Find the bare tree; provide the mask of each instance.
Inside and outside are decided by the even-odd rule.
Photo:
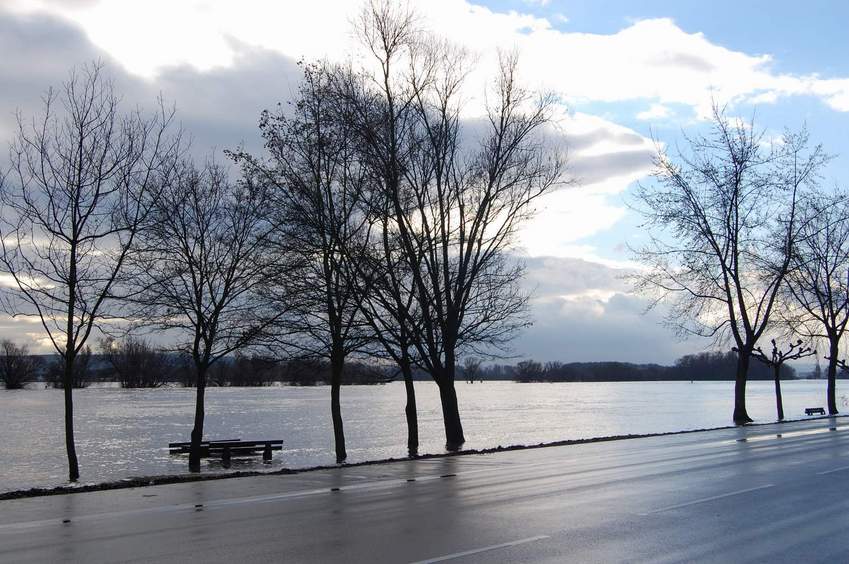
[[[410,275],[416,310],[414,344],[418,361],[431,375],[439,387],[448,449],[456,449],[465,442],[454,385],[458,352],[465,350],[504,348],[517,329],[525,325],[526,296],[517,287],[523,268],[508,255],[517,227],[532,213],[532,202],[561,180],[562,161],[545,147],[538,136],[548,122],[553,98],[533,94],[517,86],[515,56],[503,56],[487,113],[487,131],[475,149],[464,140],[460,117],[466,69],[464,52],[417,30],[415,14],[388,2],[372,2],[357,23],[361,39],[377,64],[377,74],[367,73],[361,87],[347,90],[360,101],[352,108],[364,161],[372,172],[373,192],[387,201],[385,221],[397,240]]]
[[[0,342],[0,378],[3,382],[6,389],[23,389],[26,384],[35,380],[42,363],[40,358],[30,355],[27,345],[17,345],[11,340],[5,339]]]
[[[138,110],[122,115],[112,82],[104,76],[102,64],[96,63],[73,70],[59,92],[49,90],[44,98],[44,114],[29,121],[18,115],[18,133],[9,150],[12,166],[0,193],[2,208],[0,223],[0,265],[14,277],[14,288],[5,294],[4,307],[10,314],[36,317],[64,365],[65,432],[70,481],[80,478],[74,439],[72,385],[75,361],[99,323],[110,316],[111,291],[118,282],[136,236],[148,217],[148,210],[179,149],[179,136],[167,135],[174,114],[161,104],[157,114],[147,117]]]
[[[802,190],[816,186],[821,168],[828,159],[819,145],[809,150],[807,133],[785,133],[780,143],[770,145],[753,124],[728,119],[720,108],[715,106],[710,134],[685,139],[690,147],[686,154],[680,150],[675,160],[660,148],[656,160],[655,183],[641,186],[637,193],[638,209],[652,235],[649,243],[635,252],[638,259],[649,268],[638,276],[638,287],[656,298],[654,304],[669,303],[667,321],[682,333],[714,338],[718,341],[733,340],[738,353],[733,421],[740,425],[751,421],[746,409],[745,392],[749,361],[760,337],[770,325],[773,310],[788,271],[800,225],[797,207]]]
[[[92,351],[91,346],[87,345],[76,354],[70,380],[70,387],[73,389],[80,389],[87,388],[91,383],[93,379],[92,361]],[[57,354],[48,363],[45,376],[48,383],[55,389],[64,389],[68,384],[65,369],[65,361],[61,356]]]
[[[797,305],[790,311],[799,313],[790,319],[796,332],[806,337],[825,340],[828,344],[827,401],[830,416],[838,413],[836,399],[836,379],[840,343],[849,322],[849,196],[842,191],[833,194],[812,196],[805,199],[801,211],[802,222],[798,240],[794,247],[793,258],[786,282],[785,289],[791,303]]]
[[[108,336],[100,341],[100,347],[103,356],[110,365],[122,388],[157,388],[166,383],[170,372],[170,363],[163,353],[150,344],[147,340],[131,335],[120,341]]]
[[[470,383],[474,383],[475,379],[479,376],[481,369],[481,362],[479,358],[471,356],[466,356],[463,361],[463,375],[465,380]]]
[[[515,380],[521,382],[532,382],[542,380],[546,370],[540,362],[532,360],[525,360],[520,362],[515,366],[514,377]]]
[[[776,399],[777,417],[779,421],[784,421],[784,416],[783,403],[780,382],[781,371],[785,362],[792,360],[796,360],[810,356],[815,355],[816,351],[809,347],[803,346],[803,341],[799,340],[794,343],[790,343],[787,349],[783,350],[778,347],[775,339],[771,339],[772,349],[770,354],[765,353],[760,347],[755,347],[752,357],[773,369]]]
[[[190,471],[200,470],[200,443],[203,439],[205,391],[209,369],[224,357],[256,342],[285,311],[271,309],[262,295],[261,288],[270,277],[277,276],[278,263],[270,259],[265,247],[268,235],[273,229],[267,218],[267,193],[246,175],[239,183],[231,181],[226,170],[211,163],[200,170],[190,163],[183,163],[172,181],[165,186],[155,209],[153,226],[144,232],[140,248],[132,263],[135,286],[131,299],[138,306],[132,315],[140,324],[161,329],[177,336],[179,349],[191,357],[196,385],[196,403],[189,461]]]
[[[295,274],[277,282],[289,289],[282,294],[297,295],[298,299],[286,321],[288,336],[280,341],[293,355],[310,358],[325,358],[330,362],[331,414],[337,463],[344,462],[347,457],[340,399],[340,391],[347,357],[361,349],[368,337],[360,313],[356,278],[358,270],[351,265],[367,241],[369,226],[358,204],[366,174],[356,155],[353,136],[347,117],[347,101],[338,95],[333,85],[336,74],[345,71],[324,63],[306,66],[294,112],[263,113],[261,128],[269,157],[263,161],[243,154],[238,156],[273,188],[274,202],[273,210],[278,226],[273,243],[278,254],[296,257],[299,267]]]
[[[397,366],[404,382],[406,399],[405,408],[408,436],[408,453],[411,458],[417,456],[419,441],[416,397],[412,371],[417,363],[416,350],[413,343],[419,318],[409,269],[403,258],[403,253],[386,220],[387,214],[377,214],[377,224],[370,230],[374,235],[371,245],[366,248],[366,255],[352,262],[357,268],[359,282],[356,286],[363,319],[371,329],[374,343],[378,350],[374,355],[392,360]]]

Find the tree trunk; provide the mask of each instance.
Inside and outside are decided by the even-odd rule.
[[[777,416],[778,421],[783,421],[784,419],[783,402],[781,393],[780,376],[781,366],[782,365],[778,364],[773,366],[774,371],[775,389],[776,398]]]
[[[458,405],[455,387],[453,378],[444,375],[437,380],[437,384],[439,389],[443,415],[446,440],[446,450],[453,451],[459,450],[465,441]]]
[[[65,420],[65,436],[69,475],[69,482],[77,482],[79,478],[79,469],[77,456],[75,446],[73,416],[73,364],[75,358],[72,351],[70,353],[66,353],[63,377]]]
[[[331,413],[333,425],[335,447],[337,463],[344,463],[347,457],[343,423],[341,412],[340,399],[341,380],[344,367],[344,358],[341,354],[333,353],[331,360]]]
[[[418,455],[418,448],[419,440],[418,435],[417,412],[416,400],[413,379],[412,370],[409,362],[403,362],[401,368],[404,379],[406,395],[406,403],[405,410],[408,433],[408,456],[414,457]]]
[[[191,440],[189,460],[189,468],[190,472],[200,472],[200,444],[203,439],[204,422],[205,412],[204,404],[205,400],[206,374],[207,367],[197,368],[196,395],[196,400],[194,424],[191,434]]]
[[[746,383],[751,351],[750,349],[740,347],[738,350],[738,360],[735,378],[735,402],[733,416],[734,423],[738,425],[743,425],[753,421],[748,415],[746,408]]]
[[[839,344],[839,339],[835,336],[829,336],[829,360],[827,376],[827,402],[829,415],[838,415],[836,400],[836,384],[837,364],[839,352],[838,348]]]

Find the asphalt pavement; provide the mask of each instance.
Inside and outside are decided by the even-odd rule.
[[[807,421],[617,441],[330,469],[291,475],[262,476],[0,501],[0,562],[388,562],[849,562],[849,419],[829,418]]]

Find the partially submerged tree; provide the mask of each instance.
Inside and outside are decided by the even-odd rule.
[[[478,378],[481,370],[481,362],[479,358],[471,356],[466,356],[463,361],[463,377],[467,382],[472,383]]]
[[[17,345],[11,340],[5,339],[0,342],[0,377],[6,389],[23,389],[26,384],[35,380],[42,363],[40,358],[30,354],[27,345]]]
[[[516,365],[514,375],[515,380],[521,382],[533,382],[541,380],[545,372],[543,365],[540,362],[532,360],[523,360]]]
[[[364,256],[354,263],[358,268],[358,298],[363,318],[370,328],[375,348],[371,355],[390,360],[396,364],[404,382],[406,399],[405,410],[408,454],[411,458],[417,456],[419,447],[417,408],[413,372],[416,363],[416,349],[413,343],[417,330],[415,326],[419,319],[409,269],[403,259],[403,253],[385,220],[379,219],[372,231],[375,235]],[[379,213],[378,218],[387,217]]]
[[[562,161],[539,138],[548,121],[553,98],[536,95],[521,88],[516,81],[516,57],[503,55],[486,111],[485,130],[477,144],[470,143],[460,119],[464,101],[465,55],[462,51],[416,30],[414,14],[387,2],[373,2],[364,11],[357,30],[378,68],[375,74],[365,72],[366,80],[347,89],[349,99],[354,99],[352,114],[365,164],[373,174],[369,200],[386,201],[386,205],[372,207],[390,229],[410,276],[410,288],[416,307],[414,344],[418,361],[439,386],[448,449],[457,449],[465,440],[454,385],[458,355],[463,351],[502,349],[519,328],[525,325],[526,296],[518,288],[523,268],[508,255],[517,228],[532,213],[532,202],[561,181]]]
[[[261,292],[262,287],[271,278],[279,275],[280,264],[266,253],[267,236],[273,230],[267,215],[267,191],[246,175],[240,182],[233,182],[222,167],[210,164],[200,170],[190,163],[183,163],[172,181],[165,186],[154,210],[152,227],[144,232],[138,253],[133,260],[133,292],[129,298],[138,306],[132,314],[139,324],[167,331],[178,339],[178,349],[190,355],[196,386],[196,403],[189,461],[190,471],[200,471],[200,443],[203,439],[205,390],[209,368],[224,357],[256,342],[286,310],[270,309]]]
[[[358,260],[368,239],[368,224],[359,204],[366,172],[360,164],[348,115],[347,100],[339,95],[334,86],[336,74],[344,71],[328,64],[307,65],[293,112],[264,113],[260,125],[268,154],[265,161],[242,154],[237,157],[269,186],[274,202],[269,212],[275,217],[277,228],[270,242],[270,252],[282,256],[296,257],[297,269],[283,280],[275,280],[278,285],[288,287],[282,294],[299,296],[286,319],[286,337],[279,342],[298,357],[325,358],[330,362],[331,414],[337,463],[344,462],[347,457],[340,399],[340,392],[347,357],[361,349],[368,337],[360,313],[357,268],[350,262]]]
[[[776,399],[777,418],[779,422],[784,420],[784,413],[782,396],[780,382],[782,367],[786,361],[796,360],[810,356],[815,355],[816,351],[809,347],[803,345],[803,341],[799,340],[794,343],[790,343],[787,348],[783,350],[778,347],[775,339],[771,339],[772,349],[769,354],[765,353],[759,346],[754,349],[753,354],[753,358],[768,366],[773,370]]]
[[[828,343],[827,394],[827,403],[830,416],[837,414],[836,383],[840,342],[849,322],[849,194],[839,191],[832,194],[811,196],[805,199],[801,211],[801,227],[797,243],[794,247],[793,258],[785,287],[791,306],[790,320],[795,331],[806,337],[824,340]]]
[[[72,389],[76,362],[94,329],[110,316],[112,287],[119,283],[125,262],[163,181],[168,178],[179,147],[179,135],[169,136],[173,113],[161,104],[158,113],[147,117],[138,110],[123,115],[112,82],[104,76],[103,65],[96,63],[73,70],[59,92],[49,90],[45,96],[43,114],[29,121],[18,115],[18,131],[10,151],[11,169],[0,190],[0,265],[13,277],[14,287],[5,292],[3,306],[10,314],[38,318],[44,333],[63,362],[63,376],[66,446],[70,481],[80,478],[74,438]]]
[[[87,344],[83,349],[78,352],[75,358],[73,368],[70,379],[70,385],[72,389],[80,389],[87,388],[91,383],[93,379],[92,354],[92,348]],[[53,356],[48,363],[45,376],[48,383],[55,389],[63,389],[68,385],[68,381],[65,370],[66,366],[65,360],[58,354]]]
[[[123,388],[156,388],[165,384],[170,376],[171,364],[162,352],[157,349],[145,339],[130,335],[122,340],[117,340],[111,337],[104,338],[100,343],[101,353],[110,366],[114,376]]]
[[[638,275],[638,287],[669,307],[667,321],[684,334],[694,334],[722,341],[732,339],[738,352],[733,419],[736,424],[749,423],[745,392],[749,361],[760,337],[770,325],[772,314],[791,264],[795,243],[799,234],[798,202],[803,190],[815,188],[826,157],[820,145],[809,149],[807,133],[785,133],[780,143],[768,145],[762,132],[757,131],[753,124],[730,119],[716,106],[709,134],[687,138],[688,150],[673,157],[659,148],[654,183],[641,186],[637,193],[638,209],[652,235],[649,243],[636,251],[636,257],[648,268]]]

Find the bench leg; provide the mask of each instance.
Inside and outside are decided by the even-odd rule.
[[[266,444],[263,451],[263,461],[268,462],[272,461],[272,451],[271,446],[268,442]]]
[[[221,460],[224,467],[229,467],[231,462],[231,452],[230,447],[225,447],[222,452]]]

